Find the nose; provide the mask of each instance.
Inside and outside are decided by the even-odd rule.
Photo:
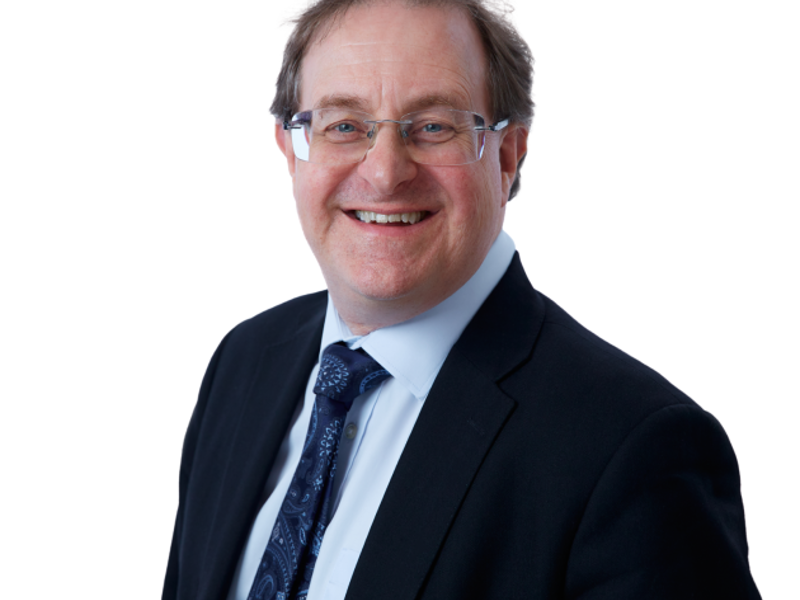
[[[405,184],[413,180],[417,173],[417,164],[412,161],[399,132],[397,122],[387,121],[377,121],[374,126],[373,142],[365,157],[358,167],[358,173],[363,178],[381,195],[388,196],[402,190]]]

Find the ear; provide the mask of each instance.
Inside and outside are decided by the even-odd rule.
[[[295,173],[295,157],[291,141],[291,132],[283,128],[283,123],[279,121],[276,121],[275,128],[275,137],[279,148],[286,158],[289,171],[291,176],[294,177]]]
[[[515,179],[519,162],[524,157],[527,152],[527,146],[528,130],[523,124],[511,124],[504,132],[499,151],[504,203],[507,202],[511,187]]]

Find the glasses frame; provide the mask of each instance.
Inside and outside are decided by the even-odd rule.
[[[375,142],[380,123],[393,123],[400,126],[412,124],[414,122],[405,118],[425,110],[412,112],[401,116],[400,120],[388,119],[366,119],[362,122],[373,125],[366,137],[370,140],[361,159],[352,162],[330,163],[314,163],[318,164],[358,164],[364,160]],[[290,120],[283,120],[283,129],[287,131],[302,129],[309,124],[310,115],[316,111],[331,110],[336,110],[336,107],[323,107],[318,109],[296,112]],[[429,164],[437,166],[460,166],[480,161],[483,157],[485,146],[485,135],[480,139],[480,147],[474,160],[465,163],[453,164],[425,163],[418,161],[413,158],[405,140],[409,135],[402,127],[398,127],[398,132],[403,140],[405,147],[413,161],[419,164]],[[503,119],[491,125],[476,125],[473,130],[479,132],[499,132],[510,124],[510,119]],[[485,124],[485,118],[478,113],[453,109],[444,109],[453,112],[459,112],[472,115]],[[308,153],[305,158],[298,155],[293,145],[293,150],[296,157],[305,162],[313,162],[308,160]],[[356,111],[369,116],[373,116],[361,111]],[[292,137],[294,143],[294,135]]]

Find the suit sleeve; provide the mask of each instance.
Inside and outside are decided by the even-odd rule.
[[[162,600],[175,600],[178,596],[180,576],[181,552],[183,532],[183,518],[186,502],[186,492],[192,471],[196,444],[202,424],[206,406],[222,351],[229,336],[221,342],[212,358],[204,376],[201,386],[197,403],[193,412],[185,437],[182,452],[179,480],[179,503],[162,595]]]
[[[679,599],[756,599],[761,598],[749,572],[743,510],[737,462],[731,446],[721,426],[711,415],[694,406],[681,404],[664,408],[652,414],[635,428],[616,452],[595,487],[579,525],[568,563],[566,597],[574,600]]]

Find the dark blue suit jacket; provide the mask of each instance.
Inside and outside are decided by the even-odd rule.
[[[675,600],[760,598],[750,575],[737,463],[727,437],[717,421],[659,375],[587,331],[550,300],[532,288],[517,257],[451,351],[429,395],[389,485],[350,583],[348,600],[478,599]],[[226,336],[210,363],[185,440],[180,477],[180,502],[163,596],[164,600],[224,600],[252,523],[262,503],[264,484],[318,354],[327,296],[321,293],[292,300],[242,323]]]

